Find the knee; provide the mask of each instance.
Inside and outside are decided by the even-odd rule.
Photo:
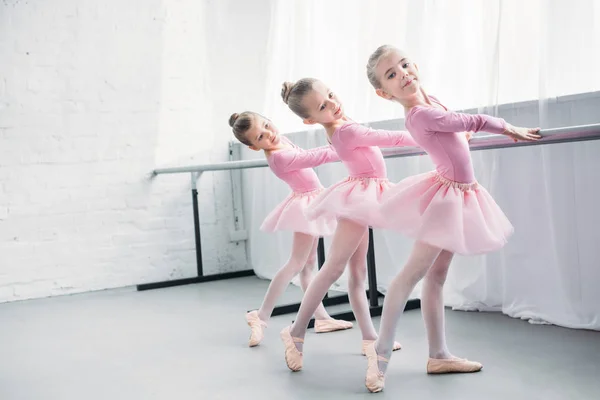
[[[413,286],[426,277],[431,266],[431,263],[411,263],[410,265],[406,265],[402,271],[396,277],[410,285]]]
[[[308,263],[304,265],[305,266],[301,269],[300,274],[301,276],[306,277],[311,277],[314,273],[314,264],[310,264]]]
[[[349,268],[349,280],[359,283],[366,281],[367,273],[366,265],[363,264],[365,263],[350,263]]]
[[[337,279],[343,274],[347,261],[339,259],[329,259],[324,265],[320,271],[333,275]]]
[[[451,262],[441,262],[435,264],[428,272],[425,277],[425,280],[432,284],[440,285],[444,285],[446,281],[449,268]]]
[[[292,259],[288,261],[288,262],[282,269],[294,275],[294,276],[303,271],[304,265],[301,261],[293,259]]]
[[[314,255],[310,255],[306,262],[306,267],[310,268],[312,270],[316,264],[316,258]]]
[[[316,264],[316,261],[315,256],[311,255],[304,263],[301,272],[301,274],[306,275],[312,275],[314,272]]]
[[[446,280],[448,268],[443,269],[435,268],[437,269],[433,269],[426,275],[425,280],[433,284],[440,285],[444,285]]]
[[[416,285],[419,281],[423,280],[427,275],[427,266],[424,265],[422,269],[419,269],[412,272],[414,273],[409,274],[410,278],[409,279],[412,283]]]

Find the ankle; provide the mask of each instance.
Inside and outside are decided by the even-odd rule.
[[[374,344],[377,355],[385,358],[388,359],[391,357],[392,352],[392,348],[388,349],[380,345],[378,338]]]
[[[290,334],[293,338],[297,338],[304,339],[306,330],[301,330],[292,325],[290,329]]]
[[[269,321],[270,317],[269,315],[266,315],[266,313],[259,309],[257,312],[258,318],[262,321],[266,323]]]
[[[429,354],[429,358],[436,359],[450,359],[454,357],[447,349],[446,350],[436,351],[430,351]]]

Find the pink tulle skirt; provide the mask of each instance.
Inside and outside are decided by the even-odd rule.
[[[300,193],[293,192],[272,211],[265,219],[262,224],[260,229],[266,232],[285,231],[299,232],[311,235],[316,237],[333,235],[337,224],[335,218],[331,218],[323,217],[310,220],[305,216],[305,210],[314,202],[317,197],[325,189],[316,189],[316,190]]]
[[[366,226],[377,227],[381,227],[380,215],[379,211],[383,197],[384,192],[388,191],[392,186],[386,178],[365,178],[349,177],[325,189],[306,210],[307,219],[330,218],[338,219],[342,218],[351,220]]]
[[[468,184],[454,182],[443,177],[436,172],[429,172],[406,178],[387,191],[380,211],[385,217],[384,227],[404,234],[412,238],[458,254],[472,255],[495,251],[503,247],[513,232],[513,226],[488,192],[476,182]]]

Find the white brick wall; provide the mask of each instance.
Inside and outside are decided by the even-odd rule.
[[[215,11],[213,3],[190,0],[148,0],[139,3],[116,0],[96,1],[63,0],[45,1],[2,0],[0,10],[0,302],[117,287],[195,275],[194,239],[189,175],[170,175],[149,179],[148,173],[159,164],[226,161],[229,136],[225,116],[241,107],[252,108],[255,99],[243,105],[222,95],[216,103],[205,95],[222,77],[218,62],[233,56],[214,54],[221,45],[204,43],[206,23]],[[204,175],[199,183],[205,273],[247,269],[245,248],[227,240],[232,218],[229,173],[217,173]],[[250,84],[260,86],[260,78]],[[217,31],[210,39],[219,40]]]

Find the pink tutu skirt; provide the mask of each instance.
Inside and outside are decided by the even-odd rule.
[[[508,237],[513,233],[513,226],[488,192],[476,182],[468,184],[454,182],[443,177],[436,172],[429,172],[404,179],[387,192],[380,211],[385,217],[385,228],[399,232],[412,238],[458,254],[472,255],[495,251],[503,247],[507,242]]]
[[[306,210],[306,215],[309,220],[321,218],[348,219],[367,226],[375,227],[379,227],[383,224],[379,219],[380,215],[379,211],[383,197],[384,192],[388,191],[392,186],[386,178],[363,178],[349,177],[325,189]]]
[[[314,202],[317,197],[325,189],[317,189],[311,191],[300,193],[293,192],[272,211],[265,219],[262,224],[260,229],[267,232],[284,231],[300,232],[317,237],[324,236],[328,236],[333,234],[337,225],[335,218],[329,218],[325,217],[312,220],[307,219],[305,215],[305,210]]]

